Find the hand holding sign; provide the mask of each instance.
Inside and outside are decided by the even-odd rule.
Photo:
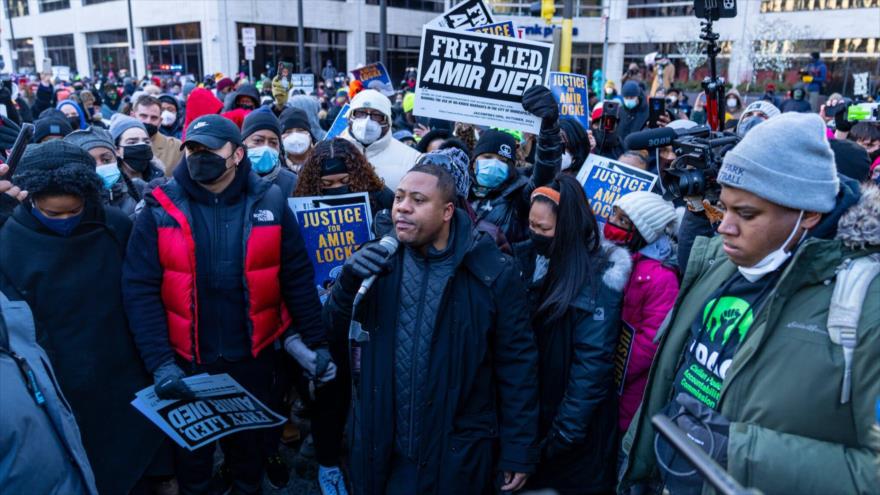
[[[558,103],[549,89],[541,85],[535,85],[530,88],[523,94],[522,103],[524,109],[530,113],[542,119],[541,129],[545,130],[550,128],[557,123],[559,115]]]

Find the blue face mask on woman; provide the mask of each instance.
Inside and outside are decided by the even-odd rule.
[[[267,146],[262,146],[248,149],[248,157],[255,172],[262,175],[271,172],[278,162],[279,153],[275,150]]]
[[[508,178],[509,168],[505,162],[495,158],[479,159],[476,162],[476,181],[478,185],[486,188],[493,189],[499,186]]]
[[[45,216],[36,206],[32,206],[32,215],[41,223],[50,230],[63,237],[68,237],[81,222],[84,214],[81,212],[76,215],[65,218],[52,218]]]

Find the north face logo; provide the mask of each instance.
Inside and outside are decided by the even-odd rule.
[[[509,159],[513,159],[513,154],[511,148],[506,144],[502,144],[499,148],[499,155]]]
[[[273,213],[269,210],[257,210],[253,215],[255,222],[270,222],[274,221],[274,217]]]

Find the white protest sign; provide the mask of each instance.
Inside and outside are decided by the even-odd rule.
[[[611,215],[613,203],[619,198],[629,193],[642,190],[650,191],[658,179],[657,175],[596,154],[590,154],[584,163],[576,178],[583,186],[588,201],[598,222],[605,223]]]
[[[485,4],[482,0],[466,0],[466,1],[454,6],[427,24],[430,26],[455,29],[467,29],[493,23],[490,9]]]
[[[157,397],[152,385],[136,393],[136,398],[130,403],[155,424],[178,445],[192,451],[230,434],[250,429],[273,427],[284,423],[287,419],[277,414],[259,401],[227,374],[213,375],[204,374],[185,378],[185,382],[196,395],[196,399],[180,400],[164,400]]]
[[[854,84],[853,94],[856,96],[868,96],[868,90],[869,74],[870,73],[866,72],[859,73],[853,74]]]
[[[523,92],[535,85],[546,85],[552,59],[553,45],[514,38],[425,26],[423,30],[417,83],[415,93],[414,115],[452,121],[538,133],[541,119],[525,111],[521,104]]]
[[[53,80],[58,80],[70,82],[70,66],[52,66]]]
[[[252,46],[245,46],[244,49],[245,59],[249,61],[253,61],[255,57],[255,48]]]
[[[255,47],[257,43],[256,40],[256,29],[252,27],[246,27],[241,30],[242,43],[244,47]]]
[[[291,89],[303,91],[307,95],[311,94],[314,90],[315,84],[315,78],[314,74],[306,73],[301,74],[291,74]]]

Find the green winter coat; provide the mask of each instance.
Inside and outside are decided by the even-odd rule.
[[[874,420],[874,408],[880,394],[880,276],[871,283],[864,302],[852,367],[852,401],[840,405],[844,358],[841,347],[831,342],[826,327],[836,268],[847,258],[857,258],[877,251],[880,244],[880,193],[875,186],[871,191],[864,190],[859,203],[848,210],[839,224],[837,240],[810,238],[798,248],[734,357],[723,386],[717,411],[731,421],[727,471],[744,486],[757,488],[765,494],[880,494],[877,455],[869,446],[869,432]],[[622,441],[625,458],[619,490],[660,477],[653,448],[655,433],[649,419],[669,403],[678,363],[690,338],[690,325],[700,315],[707,298],[737,271],[724,253],[721,237],[696,239],[677,301],[666,322],[640,410]]]

